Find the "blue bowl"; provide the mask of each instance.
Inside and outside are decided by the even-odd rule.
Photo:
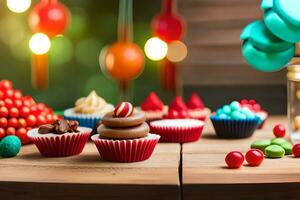
[[[224,119],[220,118],[217,116],[211,116],[210,118],[214,127],[217,136],[223,138],[229,138],[233,139],[246,138],[252,136],[254,132],[258,126],[260,121],[259,117],[256,117],[252,119],[247,119],[243,120],[241,119],[237,120],[231,119]]]

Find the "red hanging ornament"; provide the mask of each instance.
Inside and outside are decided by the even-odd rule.
[[[42,33],[46,35],[45,37],[49,40],[47,37],[51,38],[64,32],[68,24],[69,20],[69,10],[62,4],[57,1],[59,0],[42,0],[37,4],[35,6],[29,16],[29,25],[33,33]],[[42,89],[42,90],[47,89],[48,85],[48,50],[42,52],[37,52],[32,49],[32,84],[35,88]],[[46,42],[41,40],[37,48],[42,48],[43,46],[42,42]]]
[[[49,36],[50,38],[56,35],[61,34],[64,32],[67,26],[69,19],[69,12],[67,8],[62,4],[57,1],[59,0],[42,0],[34,7],[29,16],[29,23],[30,27],[33,32],[40,32],[45,34]]]
[[[155,17],[152,21],[152,27],[154,34],[154,35],[158,37],[166,42],[170,42],[176,40],[180,40],[182,37],[184,33],[185,25],[183,20],[181,16],[180,16],[176,13],[175,4],[175,0],[163,0],[162,3],[162,10],[160,14]]]

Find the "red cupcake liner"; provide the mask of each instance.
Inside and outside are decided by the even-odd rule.
[[[87,141],[89,139],[90,131],[85,132],[77,133],[59,135],[55,136],[44,137],[34,136],[32,137],[30,136],[34,144],[35,144],[42,156],[49,157],[64,157],[76,155],[80,154],[82,152]]]
[[[267,119],[268,118],[264,119],[260,125],[259,125],[257,129],[262,129],[264,126]]]
[[[193,142],[197,141],[201,137],[204,126],[205,125],[200,126],[188,127],[177,127],[159,126],[155,126],[152,124],[150,124],[150,132],[157,134],[161,136],[160,142],[167,142],[184,143]]]
[[[109,161],[116,162],[136,162],[143,161],[149,159],[153,152],[155,147],[159,140],[160,136],[153,134],[148,134],[148,136],[144,138],[135,139],[127,140],[117,140],[103,139],[99,138],[99,134],[91,136],[92,140],[95,144],[102,159]]]

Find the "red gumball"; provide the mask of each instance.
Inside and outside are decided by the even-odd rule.
[[[0,100],[0,107],[1,107],[5,106],[5,102],[2,100]]]
[[[7,108],[3,106],[4,107],[0,107],[0,117],[7,117],[9,113],[9,112]]]
[[[17,118],[19,115],[19,110],[15,107],[13,107],[9,109],[9,116],[13,118]]]
[[[11,81],[7,80],[4,80],[0,81],[0,89],[9,89],[13,87],[13,85]]]
[[[30,114],[26,119],[26,122],[29,127],[34,127],[36,125],[37,121],[36,117],[34,115]]]
[[[1,117],[3,118],[0,118],[0,127],[2,128],[6,128],[8,124],[8,121],[5,117]]]
[[[22,100],[18,99],[17,99],[13,101],[13,105],[18,108],[21,108],[23,104]]]
[[[64,32],[67,26],[69,19],[69,12],[67,8],[62,4],[56,1],[47,0],[43,0],[35,6],[29,16],[29,23],[30,27],[33,32],[40,32],[44,33],[50,37],[52,37],[56,35],[61,34]]]
[[[11,127],[18,127],[18,120],[15,118],[10,118],[8,121],[8,126]]]
[[[4,90],[4,97],[2,98],[7,98],[12,99],[14,95],[14,90],[9,88],[9,89]]]
[[[14,127],[8,127],[6,130],[6,134],[7,136],[10,135],[15,135],[16,131]]]
[[[296,144],[293,146],[292,152],[295,157],[300,157],[300,143]]]
[[[27,142],[28,138],[27,137],[27,132],[26,128],[20,128],[16,131],[15,135],[21,140],[22,144],[28,143]]]
[[[5,105],[8,109],[9,108],[13,107],[13,101],[11,99],[7,98],[5,99],[4,100]]]
[[[0,90],[0,99],[3,99],[4,97],[4,92]]]
[[[20,128],[24,127],[22,128],[26,128],[27,127],[27,123],[25,119],[24,118],[20,118],[19,120],[18,118],[18,127]]]
[[[13,98],[16,99],[21,99],[22,97],[22,92],[19,90],[15,90],[14,93]]]
[[[133,110],[133,105],[129,102],[122,102],[120,103],[115,107],[114,114],[115,117],[128,117],[132,115],[134,108]]]
[[[259,166],[262,162],[264,159],[264,154],[261,150],[257,149],[252,149],[248,151],[245,156],[246,160],[247,161],[249,166]]]
[[[0,129],[0,140],[6,136],[6,134],[5,131],[6,133],[5,129],[1,128]]]
[[[39,126],[47,123],[46,118],[44,116],[40,115],[37,117],[37,125]]]
[[[25,118],[30,114],[30,110],[29,107],[24,106],[24,108],[23,106],[20,110],[20,116]]]
[[[273,130],[273,134],[277,137],[284,137],[286,132],[286,130],[284,126],[280,124],[279,124],[275,126],[274,126]]]
[[[47,123],[51,123],[55,120],[53,120],[53,115],[51,114],[46,114],[45,118],[46,118]]]
[[[233,151],[229,153],[228,153],[225,158],[225,161],[229,169],[230,168],[240,168],[242,165],[244,161],[244,156],[241,152],[237,151]]]

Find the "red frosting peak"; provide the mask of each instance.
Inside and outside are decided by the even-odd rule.
[[[187,102],[187,107],[190,109],[204,109],[205,107],[203,102],[199,96],[195,93],[192,93],[192,94]]]
[[[142,104],[141,105],[141,109],[145,111],[162,111],[164,106],[163,102],[160,99],[155,92],[151,92],[146,98]]]
[[[178,96],[174,98],[170,104],[169,109],[172,110],[182,111],[183,110],[188,110],[188,109],[184,102],[182,98],[182,96]]]

